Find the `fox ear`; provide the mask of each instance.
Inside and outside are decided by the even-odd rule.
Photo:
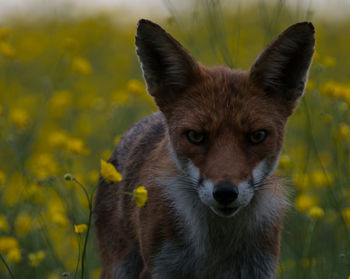
[[[315,45],[314,30],[312,23],[307,22],[303,22],[292,25],[282,33],[269,45],[263,50],[254,63],[250,71],[250,77],[254,83],[263,88],[266,94],[274,94],[280,98],[285,102],[290,102],[294,103],[303,94],[307,78],[308,71],[311,63]]]
[[[166,89],[169,94],[185,89],[195,77],[196,73],[198,73],[198,65],[194,58],[184,49],[180,43],[158,25],[148,20],[141,19],[138,24],[135,41],[136,47],[136,51],[140,61],[149,94],[157,98],[157,96],[159,89]]]

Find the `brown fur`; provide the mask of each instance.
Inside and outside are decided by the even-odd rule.
[[[141,21],[136,42],[149,93],[153,96],[161,111],[138,122],[125,134],[109,161],[123,174],[123,180],[118,183],[109,183],[101,178],[96,198],[95,212],[97,235],[102,264],[102,279],[114,278],[118,264],[131,258],[137,262],[135,276],[142,279],[151,278],[154,271],[154,260],[166,243],[180,243],[185,232],[179,216],[173,205],[175,201],[168,197],[160,178],[164,176],[181,177],[181,172],[173,160],[170,148],[171,145],[178,160],[192,163],[199,170],[200,180],[209,179],[216,185],[223,181],[230,181],[233,185],[253,179],[253,171],[262,160],[276,161],[282,146],[286,122],[297,104],[300,96],[300,84],[306,81],[305,74],[311,62],[314,41],[310,24],[301,24],[287,30],[263,52],[249,72],[242,72],[223,67],[208,68],[198,63],[168,34],[158,26],[149,22]],[[266,251],[278,260],[283,211],[263,221],[263,226],[258,228],[259,234],[252,230],[254,240],[257,244],[257,251]],[[253,216],[268,195],[272,193],[283,210],[285,201],[283,188],[276,178],[269,176],[265,180],[266,187],[256,192],[250,204],[239,212],[240,216]],[[278,58],[278,55],[285,55],[285,44],[298,44],[300,31],[309,40],[306,44],[308,54],[297,66]],[[131,191],[142,184],[147,188],[149,196],[145,207],[137,208],[130,195],[115,195],[117,191]],[[189,129],[206,134],[208,143],[201,145],[195,145],[189,142],[185,135]],[[262,129],[268,132],[266,140],[261,144],[253,145],[247,140],[251,133]],[[247,224],[247,232],[242,232],[242,237],[234,247],[250,247],[249,232],[251,225]],[[268,67],[274,67],[275,57],[283,66],[294,68],[289,72],[280,73]],[[219,252],[225,253],[225,242],[221,243],[219,239],[213,240]],[[226,264],[216,263],[214,258],[212,264],[217,273],[222,270]],[[288,55],[294,60],[293,55],[301,55],[304,42],[300,48]],[[237,266],[246,267],[244,260],[236,258]],[[277,80],[288,80],[288,84],[281,83],[273,87]],[[208,210],[209,218],[220,218]],[[285,91],[286,86],[288,95],[282,97],[280,90]],[[298,66],[304,69],[304,74],[298,73]],[[287,77],[278,74],[290,75],[291,83]],[[154,55],[153,48],[160,52]],[[152,36],[152,40],[148,40],[148,36]],[[221,264],[223,268],[216,268]]]

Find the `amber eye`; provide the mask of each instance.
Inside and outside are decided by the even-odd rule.
[[[254,132],[249,135],[249,140],[251,144],[259,144],[261,143],[266,139],[267,135],[267,131],[263,130],[258,130]]]
[[[189,142],[196,145],[200,145],[204,143],[206,139],[206,137],[204,133],[197,132],[193,130],[190,130],[186,132],[186,135]]]

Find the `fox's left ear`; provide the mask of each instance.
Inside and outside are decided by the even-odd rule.
[[[311,63],[315,45],[315,39],[314,35],[315,31],[312,23],[307,22],[303,22],[292,25],[282,33],[269,45],[263,50],[254,63],[250,70],[250,78],[257,86],[262,87],[266,94],[273,94],[283,102],[294,104],[299,97],[303,95],[304,90],[307,79],[308,71]]]
[[[189,87],[191,83],[195,81],[199,72],[199,68],[198,64],[192,56],[186,51],[184,47],[162,28],[158,25],[148,20],[143,19],[139,21],[137,31],[135,42],[136,46],[136,51],[140,61],[146,83],[148,93],[154,97],[159,106],[164,102],[171,102],[175,100],[177,95]]]

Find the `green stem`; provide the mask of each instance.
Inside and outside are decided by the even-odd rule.
[[[305,243],[301,259],[302,261],[307,259],[311,245],[312,238],[316,223],[316,220],[312,219],[308,227],[307,233],[306,238],[307,236]],[[305,271],[302,275],[301,279],[302,278],[307,278],[306,274],[307,272]]]
[[[88,226],[85,238],[84,243],[81,260],[81,279],[85,278],[84,277],[85,265],[85,259],[87,247],[88,240],[91,224],[93,211],[92,208],[92,196],[90,200],[89,198],[89,213]]]
[[[74,275],[74,279],[76,279],[77,273],[78,273],[78,269],[80,261],[81,255],[80,251],[81,249],[81,239],[79,234],[78,237],[78,258],[75,271]]]
[[[89,235],[90,230],[91,226],[92,218],[93,211],[92,204],[93,195],[90,197],[88,192],[85,186],[76,179],[77,178],[72,177],[72,181],[76,183],[80,186],[84,193],[87,199],[89,208],[89,215],[86,234],[84,241],[83,249],[81,259],[81,279],[85,278],[84,277],[85,267],[85,261],[87,246]],[[79,250],[80,252],[80,247]]]
[[[13,273],[10,268],[5,259],[2,255],[1,253],[0,255],[1,261],[2,261],[6,268],[8,272],[9,273],[11,278],[14,279],[15,279],[15,277]]]
[[[72,181],[76,183],[82,188],[83,192],[84,192],[89,204],[89,208],[92,208],[92,204],[87,191],[86,187],[75,178],[73,176]]]

